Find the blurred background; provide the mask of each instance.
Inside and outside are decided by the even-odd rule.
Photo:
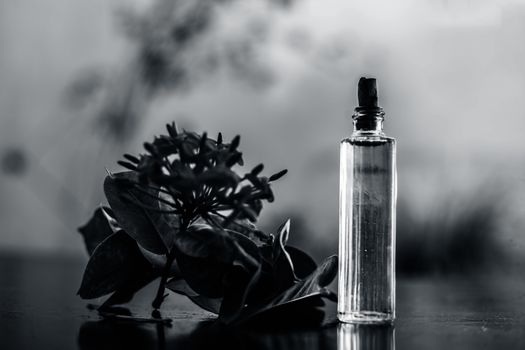
[[[380,102],[386,111],[386,133],[398,139],[398,272],[406,274],[447,274],[489,270],[520,273],[525,261],[525,139],[525,97],[525,3],[517,0],[395,0],[213,0],[94,0],[0,1],[0,252],[85,255],[82,240],[76,229],[88,220],[96,206],[105,201],[101,187],[107,169],[117,172],[122,153],[140,153],[143,142],[164,131],[164,124],[175,120],[179,126],[214,135],[221,130],[228,140],[239,133],[248,168],[263,161],[269,174],[288,167],[290,174],[274,185],[277,201],[266,206],[260,218],[260,228],[271,232],[288,217],[292,218],[291,241],[319,258],[337,252],[339,140],[351,133],[351,115],[355,105],[357,81],[362,75],[378,78]]]

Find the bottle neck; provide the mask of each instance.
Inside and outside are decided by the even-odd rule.
[[[367,108],[357,107],[352,117],[354,126],[353,135],[384,135],[383,129],[384,113],[383,109],[379,107],[375,108]]]

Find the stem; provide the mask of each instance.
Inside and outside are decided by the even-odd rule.
[[[163,270],[156,295],[156,296],[152,303],[152,307],[156,310],[160,309],[161,306],[165,298],[165,289],[168,278],[170,273],[171,267],[175,259],[175,255],[176,249],[172,246],[169,253],[168,252],[166,263]],[[186,231],[188,225],[181,218],[180,223],[180,232]]]
[[[164,300],[165,296],[165,288],[171,267],[172,264],[175,258],[174,249],[167,255],[167,259],[164,268],[156,295],[156,296],[152,303],[152,306],[155,310],[159,309]]]

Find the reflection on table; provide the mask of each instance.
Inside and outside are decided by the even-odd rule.
[[[364,325],[340,323],[337,329],[337,350],[395,350],[395,333],[394,328],[391,324],[377,325]]]

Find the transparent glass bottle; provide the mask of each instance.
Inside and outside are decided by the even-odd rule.
[[[364,323],[383,323],[393,322],[395,315],[395,234],[396,200],[396,144],[394,139],[386,136],[383,131],[384,110],[377,106],[377,93],[375,79],[360,78],[359,87],[359,104],[353,116],[354,130],[351,136],[341,141],[340,166],[339,261],[339,288],[338,317],[341,322]]]

